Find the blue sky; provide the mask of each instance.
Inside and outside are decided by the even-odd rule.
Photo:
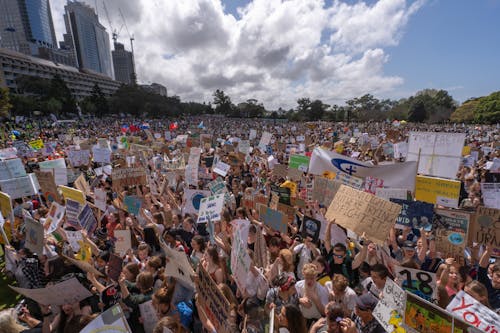
[[[139,82],[158,82],[166,85],[170,94],[179,95],[183,101],[212,101],[215,89],[223,89],[236,104],[253,97],[270,109],[295,107],[297,99],[304,97],[319,99],[328,104],[344,104],[346,100],[369,93],[376,97],[397,99],[410,96],[425,88],[446,89],[459,102],[500,90],[500,0],[249,0],[139,0],[135,1],[105,0],[114,25],[121,25],[118,8],[124,12],[130,30],[135,36],[135,58]],[[65,0],[51,0],[58,40],[64,31],[62,16]],[[122,41],[128,46],[127,36],[122,32]],[[83,0],[93,7],[96,2],[92,0]],[[101,17],[101,22],[107,27],[107,20]]]

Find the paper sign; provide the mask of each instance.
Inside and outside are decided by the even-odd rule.
[[[386,200],[390,200],[392,198],[397,199],[401,199],[406,200],[408,196],[408,190],[406,189],[390,188],[376,188],[375,195]]]
[[[289,168],[293,169],[297,169],[303,172],[307,172],[310,160],[311,159],[307,156],[301,155],[290,155],[289,164]]]
[[[210,191],[203,191],[199,190],[185,189],[184,194],[184,200],[185,204],[184,209],[185,213],[195,213],[197,214],[200,208],[201,202],[202,199],[206,197],[210,196]]]
[[[95,162],[100,163],[104,163],[108,164],[111,163],[111,153],[112,153],[111,149],[107,148],[97,147],[99,146],[95,146],[92,148],[93,160]]]
[[[70,245],[74,252],[78,252],[80,249],[80,244],[83,240],[83,238],[82,234],[80,230],[75,231],[65,230],[65,234],[66,234],[69,245]]]
[[[342,184],[341,182],[321,177],[315,177],[314,182],[314,190],[312,193],[312,199],[323,205],[328,207]]]
[[[251,260],[247,251],[248,246],[247,242],[250,222],[247,220],[232,220],[233,228],[233,239],[231,255],[231,271],[234,279],[240,291],[242,292],[246,290],[246,283],[248,275],[250,272],[250,268]]]
[[[442,258],[454,258],[458,263],[465,264],[464,252],[467,241],[467,235],[470,218],[470,213],[452,210],[436,209],[433,222],[433,226],[435,230],[435,241],[436,251],[440,253]]]
[[[383,326],[387,333],[405,333],[406,331],[403,326],[403,318],[406,306],[406,293],[395,282],[388,278],[385,283],[383,294],[376,306],[373,312],[373,315],[378,322]]]
[[[98,188],[97,187],[94,191],[95,201],[95,206],[99,208],[102,212],[106,211],[107,203],[106,205],[107,197],[106,191]]]
[[[131,235],[130,230],[114,230],[114,237],[116,238],[115,247],[115,252],[120,254],[121,256],[125,255],[128,250],[132,248],[131,237]]]
[[[139,308],[141,317],[143,319],[142,323],[144,328],[144,332],[147,333],[152,333],[158,320],[157,314],[155,309],[152,303],[152,300],[149,300],[149,301],[139,304]]]
[[[10,196],[6,193],[0,192],[0,210],[4,217],[9,217],[13,209],[12,208],[12,202]]]
[[[460,181],[451,180],[431,177],[416,175],[416,182],[415,199],[418,200],[434,204],[438,204],[452,208],[458,208],[458,201],[460,193]]]
[[[287,227],[288,225],[287,220],[283,213],[265,206],[266,209],[264,215],[260,217],[263,219],[264,224],[281,233],[286,233],[287,231]]]
[[[213,196],[212,196],[201,199],[201,201],[197,223],[206,223],[209,219],[213,222],[220,221],[221,219],[221,215],[224,204],[224,194],[218,194]]]
[[[486,207],[500,209],[500,183],[481,183],[481,191],[483,200]]]
[[[90,158],[90,151],[88,150],[70,150],[68,154],[68,157],[72,166],[74,167],[85,166],[89,164]]]
[[[83,206],[86,202],[86,198],[83,192],[79,190],[70,187],[64,186],[59,186],[60,189],[65,200],[69,199],[77,202]]]
[[[170,248],[164,242],[160,240],[160,244],[162,248],[165,253],[167,260],[165,267],[165,274],[183,282],[188,285],[194,287],[193,281],[190,277],[195,274],[195,273],[190,263],[189,263],[187,255],[182,251],[178,251]]]
[[[402,209],[400,214],[397,219],[396,223],[396,227],[402,229],[405,227],[416,228],[430,228],[432,224],[434,212],[434,205],[432,204],[419,201],[411,201],[399,199],[390,199],[390,201],[401,205]]]
[[[13,159],[5,160],[0,160],[0,180],[8,180],[13,178],[24,177],[27,175],[22,160],[18,158]]]
[[[321,226],[321,221],[312,218],[307,216],[304,216],[302,224],[302,236],[305,240],[305,237],[310,237],[315,244],[319,238],[320,234]]]
[[[44,227],[46,230],[48,235],[49,234],[53,232],[57,229],[63,218],[65,213],[65,207],[55,202],[52,202],[47,218],[45,222]]]
[[[71,279],[46,287],[47,288],[31,289],[20,288],[9,286],[16,292],[41,304],[57,306],[57,305],[72,304],[76,303],[84,299],[92,296],[89,290],[82,286],[76,278],[71,278]]]
[[[456,317],[485,332],[500,332],[500,315],[499,315],[480,303],[470,295],[461,290],[455,296],[451,301],[446,308],[446,310]]]
[[[230,169],[231,166],[221,161],[218,161],[213,170],[213,172],[218,174],[222,176],[223,177],[225,177]]]
[[[401,210],[401,206],[361,191],[342,185],[330,205],[326,214],[327,220],[331,221],[335,219],[336,223],[359,234],[365,233],[370,236],[370,239],[380,244],[384,243]]]
[[[434,273],[399,266],[395,266],[396,276],[398,285],[404,289],[422,298],[431,302],[437,298],[437,283],[436,274]]]
[[[25,242],[25,246],[33,252],[38,254],[42,254],[44,245],[44,229],[42,224],[35,220],[25,215],[24,218],[26,238]]]
[[[34,195],[38,193],[39,185],[37,180],[35,174],[29,174],[28,176],[16,178],[5,180],[0,181],[0,187],[1,191],[6,193],[10,195],[11,199],[16,199],[24,197],[28,197]]]
[[[101,314],[96,318],[89,323],[80,333],[99,333],[103,332],[118,333],[130,333],[132,332],[129,326],[122,310],[118,303]]]
[[[136,196],[125,196],[124,199],[124,203],[126,210],[131,214],[135,214],[133,215],[138,216],[142,203],[142,199]]]
[[[81,226],[84,230],[86,230],[89,235],[92,235],[97,226],[97,221],[94,215],[92,210],[88,204],[85,204],[85,205],[78,215],[78,219]]]
[[[453,318],[450,313],[410,293],[407,293],[406,308],[404,319],[405,324],[409,332],[429,332],[452,333]]]
[[[77,229],[80,229],[80,225],[79,223],[78,216],[80,212],[81,206],[79,202],[70,199],[66,199],[66,223],[71,226]]]

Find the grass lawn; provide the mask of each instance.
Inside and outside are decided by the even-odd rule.
[[[14,284],[13,280],[7,278],[3,271],[5,264],[3,258],[0,264],[0,310],[5,310],[3,309],[14,307],[20,298],[20,295],[11,290],[8,286]],[[0,258],[4,255],[1,246],[0,248]]]

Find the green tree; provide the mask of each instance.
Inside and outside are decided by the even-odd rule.
[[[237,106],[239,110],[240,115],[243,117],[251,118],[262,117],[266,111],[262,103],[257,103],[259,102],[255,99],[249,99],[245,102],[241,103]]]
[[[480,99],[475,98],[477,99],[471,99],[466,101],[454,111],[450,117],[451,122],[460,122],[469,123],[473,121],[474,121],[474,119],[475,113],[480,103]]]
[[[215,112],[216,113],[218,114],[231,115],[233,110],[232,103],[230,97],[224,93],[224,91],[217,89],[213,94],[214,99],[212,104],[216,105]]]
[[[480,98],[477,106],[474,113],[474,121],[482,123],[496,123],[500,122],[500,90],[487,96]]]
[[[96,82],[93,87],[90,98],[93,103],[95,107],[95,112],[100,115],[105,115],[109,114],[109,107],[108,102],[104,94],[98,84]]]
[[[314,121],[321,120],[323,117],[327,108],[329,108],[329,105],[325,104],[320,100],[314,100],[310,105],[310,109],[308,115],[310,120]]]
[[[0,117],[8,117],[10,111],[13,105],[10,102],[10,97],[8,88],[0,88]]]
[[[42,99],[49,100],[52,98],[56,99],[60,101],[62,105],[62,113],[77,113],[76,101],[72,94],[70,90],[64,81],[60,76],[56,74],[50,81],[49,91],[47,96],[42,96]],[[49,110],[43,110],[47,112]]]
[[[412,103],[410,107],[408,120],[412,122],[421,122],[425,121],[427,115],[426,114],[426,109],[424,101],[421,99],[419,99]]]

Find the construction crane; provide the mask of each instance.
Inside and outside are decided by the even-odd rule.
[[[105,4],[105,1],[103,0],[102,2],[106,17],[109,24],[109,26],[112,32],[112,38],[115,44],[116,44],[118,36],[120,33],[123,27],[123,23],[122,25],[118,31],[114,28],[113,27],[112,22],[110,18],[109,13]]]
[[[134,54],[133,41],[135,40],[134,35],[131,35],[129,31],[128,26],[127,26],[125,18],[122,12],[121,8],[119,8],[119,12],[123,22],[122,28],[124,25],[128,35],[130,39],[131,48],[132,56],[134,56]]]

